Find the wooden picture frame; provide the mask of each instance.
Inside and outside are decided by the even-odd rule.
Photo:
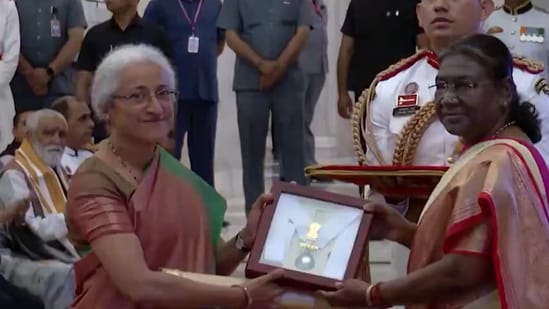
[[[251,278],[260,276],[279,268],[285,269],[284,277],[279,281],[280,284],[300,289],[309,289],[335,290],[335,283],[346,279],[357,278],[365,251],[373,215],[363,211],[364,200],[360,198],[337,194],[295,184],[276,182],[271,189],[275,202],[264,210],[258,229],[257,236],[245,269],[246,277]],[[311,219],[311,212],[316,217],[320,212],[322,219]],[[346,265],[342,265],[341,261],[346,261]]]

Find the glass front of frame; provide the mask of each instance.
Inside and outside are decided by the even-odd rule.
[[[343,280],[348,265],[363,215],[362,209],[324,201],[283,192],[279,198],[259,261],[259,263],[338,280]]]

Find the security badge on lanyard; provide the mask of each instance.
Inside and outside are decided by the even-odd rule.
[[[57,8],[53,6],[51,8],[51,16],[50,25],[51,37],[57,38],[61,37],[61,25],[58,16]]]
[[[192,31],[191,35],[188,39],[187,52],[193,54],[199,53],[199,38],[195,34],[197,21],[203,4],[203,0],[199,0],[198,6],[195,13],[194,17],[192,21],[187,11],[181,1],[185,0],[178,0],[180,7],[185,18],[189,22]]]

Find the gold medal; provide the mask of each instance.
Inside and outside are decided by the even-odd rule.
[[[299,243],[300,247],[304,248],[304,252],[297,257],[294,263],[295,266],[299,269],[307,271],[313,269],[315,265],[315,260],[313,255],[310,251],[316,251],[319,249],[316,243],[319,235],[319,232],[322,227],[320,223],[315,222],[311,222],[309,225],[307,234],[305,236],[307,241]]]

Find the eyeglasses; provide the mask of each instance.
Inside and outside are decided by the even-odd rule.
[[[439,96],[451,90],[453,90],[455,94],[459,96],[471,94],[473,91],[479,88],[484,84],[487,84],[493,82],[490,80],[482,80],[478,81],[464,80],[452,82],[441,81],[437,81],[434,85],[428,87],[431,88],[436,88],[435,97]]]
[[[112,98],[116,99],[120,99],[128,102],[134,105],[139,105],[153,101],[152,100],[154,96],[158,102],[165,103],[172,103],[176,100],[178,93],[177,91],[169,89],[165,89],[159,90],[153,93],[145,89],[139,89],[127,95],[113,95]]]

